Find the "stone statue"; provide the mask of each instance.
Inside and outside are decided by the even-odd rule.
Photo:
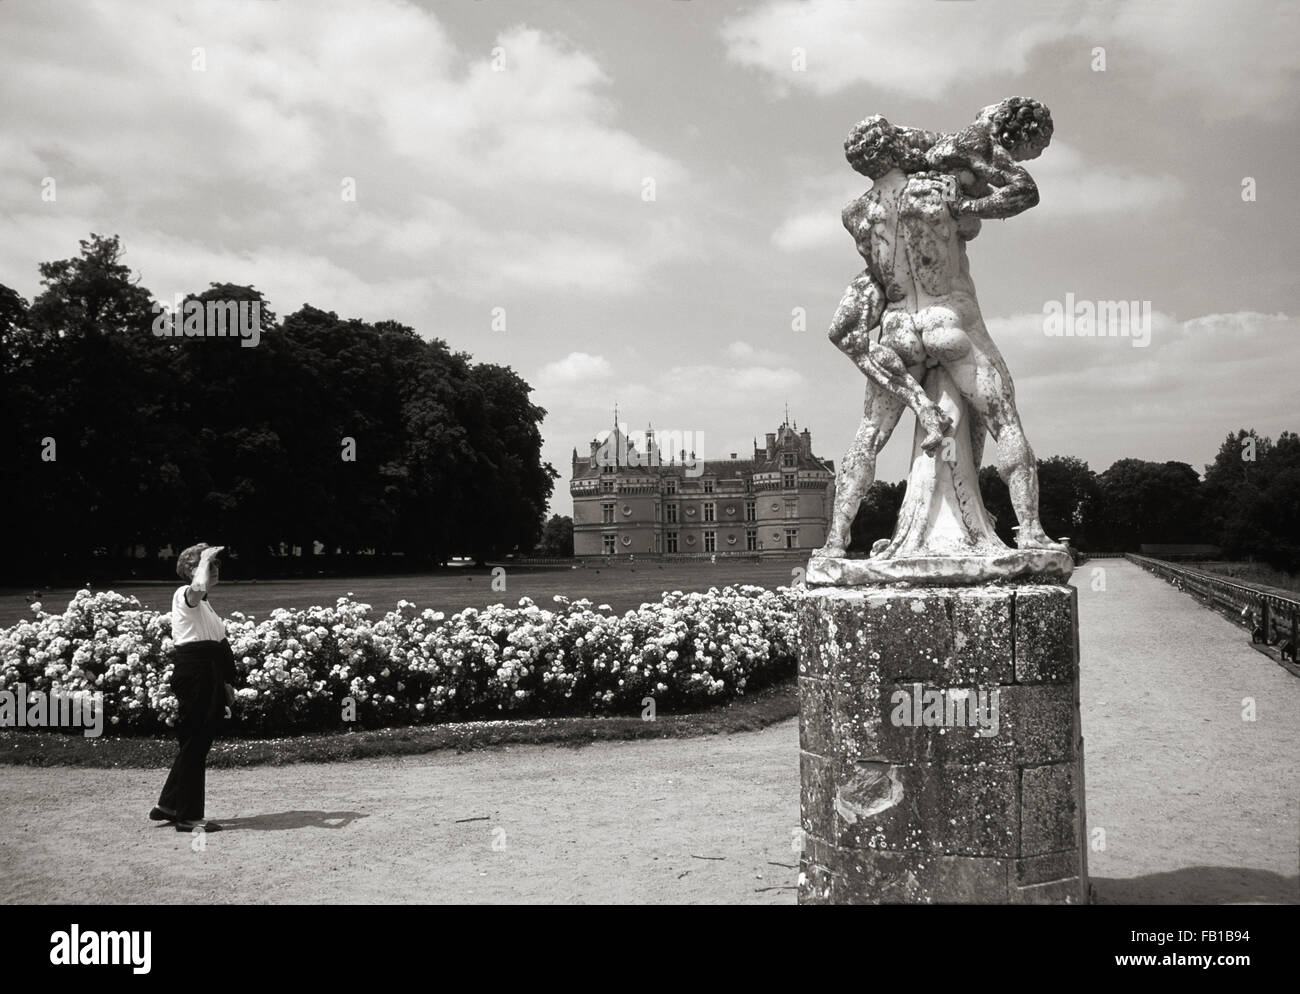
[[[965,244],[979,233],[982,218],[1009,218],[1038,203],[1037,185],[1019,162],[1039,156],[1050,140],[1053,125],[1047,107],[1031,99],[1012,97],[981,110],[974,123],[953,135],[895,126],[878,115],[857,124],[844,144],[851,167],[873,180],[871,189],[844,209],[843,220],[867,266],[848,288],[833,319],[829,337],[868,377],[863,419],[837,474],[834,508],[826,545],[814,553],[806,575],[808,584],[993,582],[1018,578],[1065,579],[1074,567],[1066,546],[1047,537],[1039,521],[1036,461],[1020,424],[1011,377],[983,322],[969,271]],[[845,559],[852,522],[874,476],[876,456],[892,434],[905,406],[917,415],[912,467],[894,538],[876,543],[868,559]],[[978,474],[986,431],[997,443],[997,469],[1007,484],[1018,523],[1017,551],[999,541],[979,495]]]

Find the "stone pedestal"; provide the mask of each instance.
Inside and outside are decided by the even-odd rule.
[[[1072,587],[1049,584],[1013,586],[901,588],[810,588],[801,595],[799,672],[803,850],[798,898],[801,903],[1081,903],[1087,900],[1083,752],[1078,703],[1077,598]]]

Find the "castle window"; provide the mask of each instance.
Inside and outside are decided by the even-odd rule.
[[[798,529],[786,529],[785,534],[785,547],[788,549],[794,549],[799,548],[798,537]]]
[[[703,521],[708,522],[713,522],[715,519],[715,504],[712,502],[706,502],[703,506]]]
[[[784,473],[782,477],[782,486],[786,489],[794,489],[796,486],[797,475],[794,473]]]
[[[612,503],[602,503],[602,523],[613,523],[615,520],[615,505]]]
[[[677,494],[677,480],[673,477],[668,477],[664,482],[664,491],[668,494]]]
[[[787,452],[783,454],[783,467],[794,467],[796,464],[796,454],[791,452]]]
[[[746,551],[757,551],[757,529],[750,529],[746,531]]]
[[[703,481],[703,493],[714,493],[714,481],[711,479],[707,479]]]
[[[678,523],[678,504],[674,502],[665,504],[665,520],[669,523]]]
[[[752,521],[756,520],[756,500],[750,500],[745,501],[745,521]]]
[[[669,553],[674,553],[678,552],[678,532],[668,532],[666,535],[666,551]]]
[[[716,552],[716,531],[704,531],[704,552]]]
[[[608,493],[614,492],[615,484],[613,480],[602,480],[600,486],[601,492]]]
[[[606,534],[602,536],[603,542],[603,550],[605,555],[613,555],[616,551],[616,537],[612,534]]]

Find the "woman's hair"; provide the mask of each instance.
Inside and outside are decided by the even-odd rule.
[[[178,557],[176,567],[178,575],[182,580],[189,581],[193,579],[193,574],[200,562],[202,552],[211,546],[207,543],[200,543],[184,549]]]
[[[1048,146],[1054,128],[1049,109],[1044,104],[1031,98],[1012,96],[983,110],[980,115],[988,121],[992,137],[1018,161],[1036,158]]]

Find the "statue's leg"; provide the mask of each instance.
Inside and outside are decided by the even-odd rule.
[[[850,543],[852,525],[860,505],[874,479],[876,457],[888,440],[904,409],[904,404],[898,397],[869,382],[867,386],[863,417],[856,434],[837,471],[834,504],[826,544],[815,554],[833,557],[843,557]]]
[[[1018,548],[1040,548],[1067,551],[1063,544],[1052,541],[1043,530],[1039,518],[1039,491],[1035,456],[1024,434],[1015,403],[1014,386],[1004,361],[981,322],[976,319],[963,331],[971,346],[963,355],[950,355],[944,361],[960,392],[987,427],[997,446],[998,473],[1008,486],[1010,500],[1018,521],[1017,544]]]
[[[898,398],[915,413],[928,434],[921,447],[931,455],[952,428],[952,421],[926,394],[920,384],[909,372],[903,356],[914,362],[921,361],[920,340],[910,328],[882,327],[882,342],[872,342],[870,331],[881,322],[885,307],[884,295],[878,283],[865,271],[851,282],[833,318],[829,334],[830,340],[851,359],[871,381]],[[903,312],[891,312],[893,319],[886,324],[896,325],[908,319]],[[914,339],[918,355],[908,355],[908,344],[904,338]]]

